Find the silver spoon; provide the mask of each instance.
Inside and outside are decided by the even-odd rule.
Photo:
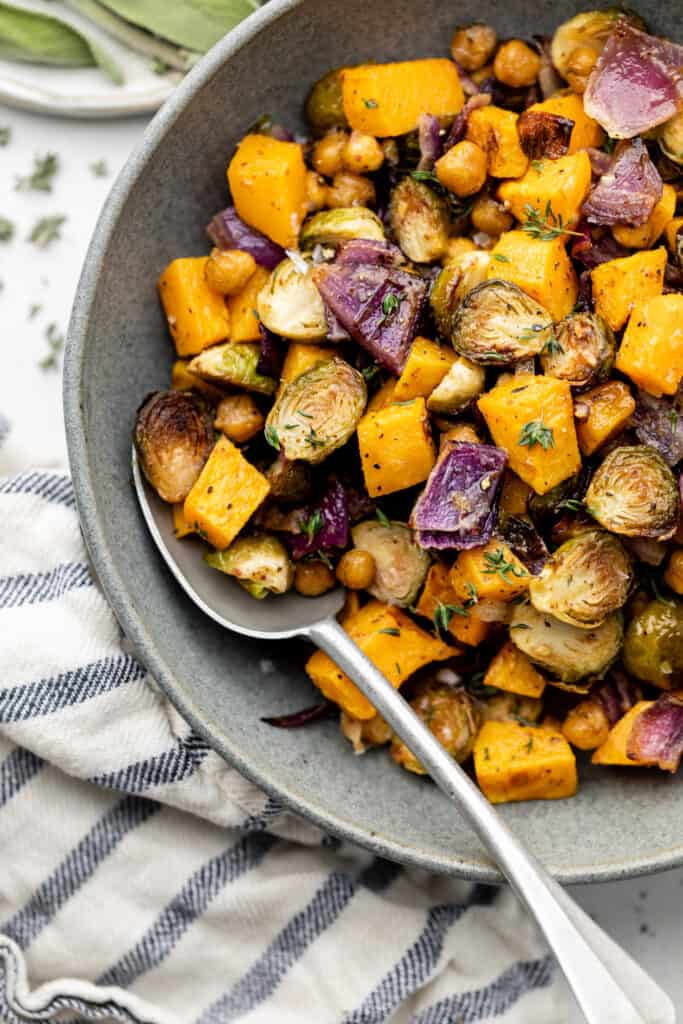
[[[675,1008],[666,994],[568,895],[517,838],[457,763],[451,758],[402,697],[342,629],[335,617],[343,605],[344,595],[338,588],[314,600],[294,595],[258,602],[203,563],[194,545],[178,542],[174,537],[169,509],[143,480],[134,448],[131,464],[136,492],[148,529],[168,567],[190,598],[212,619],[228,630],[261,639],[307,638],[329,654],[348,675],[428,771],[438,786],[458,807],[535,920],[556,957],[589,1024],[675,1024]]]

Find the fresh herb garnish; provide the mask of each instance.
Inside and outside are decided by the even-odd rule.
[[[526,751],[527,753],[531,753],[533,746],[534,741],[532,736],[529,736],[528,741],[526,745]]]
[[[500,262],[509,263],[510,261],[508,257],[501,253],[494,253],[493,256],[494,259]]]
[[[606,153],[611,155],[616,145],[618,140],[609,136],[607,136],[603,145],[603,148]]]
[[[365,367],[361,370],[361,373],[366,382],[372,381],[376,375],[380,372],[380,368],[378,364],[374,363],[369,366]]]
[[[432,172],[426,171],[414,170],[410,172],[412,178],[416,180],[430,185],[436,193],[444,198],[449,204],[452,218],[457,221],[469,215],[474,205],[474,198],[464,199],[460,199],[452,192],[444,187],[436,175]]]
[[[509,584],[513,582],[510,577],[510,573],[517,578],[522,578],[528,576],[528,572],[508,560],[503,549],[499,547],[494,553],[486,552],[484,555],[484,561],[487,567],[482,570],[483,574],[490,575],[499,574],[504,581]]]
[[[524,330],[521,334],[517,336],[519,341],[531,341],[536,339],[537,335],[547,329],[546,325],[540,324],[532,324],[528,329]]]
[[[324,439],[320,438],[316,431],[314,427],[310,427],[306,440],[314,449],[324,447],[325,443],[326,443]]]
[[[396,628],[384,628],[380,630],[379,629],[378,633],[396,637],[400,637],[400,629]]]
[[[280,443],[278,434],[276,428],[269,424],[267,424],[264,430],[264,436],[267,443],[275,449],[279,451],[280,449]]]
[[[52,322],[48,326],[45,333],[46,338],[49,348],[49,352],[43,359],[39,361],[39,367],[44,370],[56,369],[58,365],[58,356],[64,345],[64,336],[59,330],[56,323]]]
[[[28,315],[28,319],[34,319],[42,310],[42,305],[38,303],[34,303],[29,306]]]
[[[476,586],[471,582],[465,582],[465,589],[469,595],[468,601],[466,603],[466,607],[474,605],[478,603],[478,594]]]
[[[380,507],[376,507],[376,516],[381,525],[385,527],[390,527],[391,523],[389,519]]]
[[[171,70],[171,66],[157,56],[153,56],[150,66],[154,74],[161,75],[165,74]]]
[[[542,160],[531,160],[531,167],[539,174],[542,170],[544,165]]]
[[[104,159],[99,159],[89,165],[90,170],[93,175],[98,178],[102,178],[108,176],[108,165]]]
[[[559,355],[564,353],[563,347],[555,335],[556,334],[551,334],[541,350],[543,354],[554,355]]]
[[[35,156],[32,172],[28,175],[17,178],[15,188],[19,191],[29,191],[52,192],[53,179],[59,168],[59,161],[57,155],[53,153],[47,153],[44,157]]]
[[[558,503],[557,508],[558,510],[563,509],[578,512],[583,510],[584,506],[582,500],[571,498],[562,500]]]
[[[497,352],[494,350],[485,350],[481,352],[481,356],[491,361],[502,362],[508,363],[510,359],[510,356],[502,353]]]
[[[28,241],[40,248],[45,248],[55,241],[61,238],[61,227],[66,221],[66,216],[62,215],[55,215],[42,218],[36,222],[28,237]]]
[[[0,217],[0,242],[5,243],[11,241],[14,236],[15,231],[15,227],[12,221],[4,217]]]
[[[363,98],[363,103],[367,109],[378,109],[378,103],[375,99],[371,98]]]
[[[320,510],[315,510],[302,525],[303,532],[306,534],[310,541],[324,526],[324,519]]]
[[[436,631],[439,633],[447,631],[454,615],[458,615],[464,617],[469,617],[469,612],[465,607],[457,605],[444,603],[438,600],[433,615],[433,620]]]
[[[668,417],[671,428],[671,433],[675,434],[678,426],[679,416],[678,412],[672,408],[669,413]]]
[[[0,126],[0,147],[4,147],[10,144],[12,134],[12,130],[10,126]]]
[[[542,420],[534,420],[526,423],[522,428],[517,442],[518,446],[527,447],[530,449],[536,445],[540,445],[545,451],[555,446],[554,438],[552,429],[544,425]]]
[[[581,233],[569,230],[565,227],[562,215],[554,213],[549,199],[543,216],[530,204],[525,204],[524,211],[527,219],[522,226],[522,230],[538,240],[552,240],[564,234],[570,234],[581,238]]]
[[[382,305],[382,311],[383,315],[377,325],[380,326],[398,311],[401,303],[405,297],[402,293],[389,292],[383,296]]]
[[[438,186],[442,186],[436,175],[432,172],[419,170],[415,170],[411,172],[411,177],[418,181],[437,185]]]
[[[311,414],[307,413],[300,409],[296,411],[297,415],[302,417],[303,418],[308,419],[312,419],[314,418],[313,414]]]
[[[520,629],[525,630],[531,628],[528,624],[524,623],[520,623],[518,624],[514,624],[509,627],[510,630],[516,629],[514,630]]]

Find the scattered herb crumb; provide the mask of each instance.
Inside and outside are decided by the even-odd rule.
[[[42,305],[38,303],[34,303],[30,305],[28,312],[28,318],[31,320],[35,318],[42,310]]]
[[[0,217],[0,242],[5,243],[10,242],[14,236],[15,232],[15,227],[12,221],[4,217]]]
[[[562,215],[554,213],[550,200],[548,199],[543,216],[532,204],[525,204],[524,211],[526,219],[521,229],[534,238],[545,241],[552,240],[564,234],[580,236],[580,232],[572,231],[565,227]]]
[[[400,629],[396,628],[384,628],[378,631],[381,634],[387,635],[395,637],[400,637]]]
[[[323,528],[324,522],[322,514],[319,510],[315,510],[303,524],[302,528],[304,532],[310,540]]]
[[[378,103],[375,99],[371,98],[364,98],[363,101],[364,104],[367,109],[378,109]]]
[[[553,433],[552,429],[544,425],[543,420],[534,420],[524,424],[520,432],[519,437],[517,442],[518,446],[531,448],[539,444],[545,451],[555,446]]]
[[[510,261],[508,257],[501,253],[495,253],[493,256],[494,259],[500,262],[509,263]]]
[[[271,424],[267,424],[264,431],[264,436],[266,441],[270,446],[279,451],[280,449],[280,443],[277,431]]]
[[[62,350],[64,345],[64,335],[60,332],[56,323],[51,322],[46,329],[45,335],[49,349],[48,353],[38,364],[42,370],[50,370],[57,369],[59,362],[59,354]]]
[[[61,229],[67,218],[63,215],[54,215],[42,218],[36,222],[28,237],[28,241],[40,248],[46,248],[53,242],[61,238]]]
[[[503,548],[499,548],[494,552],[486,552],[484,555],[484,561],[487,567],[482,570],[485,575],[491,575],[499,574],[506,583],[511,583],[510,573],[517,578],[522,578],[528,576],[527,571],[515,565],[506,558]]]
[[[381,525],[388,528],[391,524],[389,519],[383,511],[378,506],[376,509],[376,516]]]
[[[2,125],[0,128],[0,147],[4,147],[10,144],[12,136],[12,130],[10,126]]]
[[[154,74],[161,75],[165,74],[172,69],[171,67],[159,57],[155,56],[151,62],[151,68]]]
[[[54,178],[59,169],[59,159],[55,153],[48,153],[44,156],[35,156],[32,172],[28,175],[17,178],[15,187],[17,191],[28,191],[51,192]]]
[[[89,165],[90,170],[93,175],[98,178],[103,178],[108,176],[109,172],[107,163],[103,158],[94,162]]]
[[[526,745],[526,751],[527,753],[531,753],[533,746],[534,741],[532,736],[529,736],[528,741]]]

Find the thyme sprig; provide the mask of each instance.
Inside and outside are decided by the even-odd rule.
[[[553,211],[551,201],[548,200],[543,214],[530,204],[525,204],[524,211],[527,218],[521,229],[537,240],[549,241],[566,234],[581,237],[581,233],[570,230],[564,225],[562,214],[557,214]]]

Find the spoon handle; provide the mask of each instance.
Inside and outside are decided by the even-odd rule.
[[[354,682],[423,765],[440,788],[457,806],[464,817],[477,834],[518,896],[535,919],[556,957],[589,1024],[675,1024],[674,1008],[667,996],[641,968],[589,918],[548,874],[537,859],[527,850],[456,762],[450,757],[408,704],[342,629],[335,619],[329,618],[315,624],[306,631],[307,636],[330,655]]]

